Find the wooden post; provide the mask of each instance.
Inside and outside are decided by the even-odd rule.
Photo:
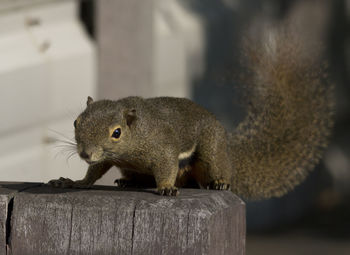
[[[32,183],[13,183],[7,182],[9,183],[0,183],[0,255],[4,255],[9,254],[7,251],[7,244],[9,240],[10,230],[10,224],[11,216],[13,205],[13,200],[14,196],[20,192],[33,187],[39,186],[42,184]]]
[[[153,56],[154,38],[153,25],[154,19],[153,15],[154,9],[154,0],[100,0],[96,2],[96,22],[98,54],[98,82],[99,86],[97,95],[101,98],[118,99],[126,96],[135,95],[148,97],[153,95]]]
[[[245,247],[245,205],[238,197],[227,191],[216,191],[185,189],[180,190],[181,194],[177,197],[163,197],[158,195],[152,190],[119,190],[115,188],[98,186],[88,190],[66,189],[57,189],[44,186],[28,188],[21,192],[13,194],[13,207],[5,216],[1,211],[0,222],[3,223],[5,218],[10,217],[11,223],[10,235],[8,239],[8,244],[12,255],[69,254],[140,254],[144,255],[171,254],[238,254],[243,255]],[[10,190],[12,184],[2,183],[1,187],[7,186]],[[4,196],[4,190],[0,188],[0,197]],[[0,248],[4,248],[4,240],[1,239]]]

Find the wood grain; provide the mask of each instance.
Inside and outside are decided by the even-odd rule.
[[[179,197],[163,197],[158,195],[152,190],[134,190],[124,191],[103,187],[95,187],[89,190],[57,189],[44,186],[24,190],[18,193],[14,197],[11,225],[10,247],[12,255],[41,254],[97,254],[101,255],[108,254],[167,254],[244,254],[245,246],[245,205],[241,200],[230,192],[187,189],[182,189]]]
[[[20,192],[33,187],[40,186],[40,183],[27,183],[5,182],[0,182],[0,255],[5,255],[10,253],[7,253],[7,240],[10,233],[10,223],[12,208],[13,200],[14,196]]]

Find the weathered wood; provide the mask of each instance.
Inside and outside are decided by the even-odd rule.
[[[18,192],[22,191],[31,187],[39,186],[42,184],[30,183],[11,183],[7,182],[7,183],[0,182],[0,255],[6,255],[8,236],[10,233],[10,221],[12,208],[13,198]]]
[[[179,197],[161,197],[152,190],[136,191],[124,191],[103,187],[99,187],[89,190],[56,189],[44,186],[25,190],[15,195],[12,214],[10,246],[12,255],[41,254],[140,254],[144,255],[149,254],[244,254],[245,242],[245,206],[243,202],[229,191],[215,191],[182,189]]]

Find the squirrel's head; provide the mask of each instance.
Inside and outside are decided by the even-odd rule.
[[[121,160],[123,155],[127,154],[130,147],[131,132],[130,129],[136,117],[136,110],[128,107],[122,104],[118,104],[118,101],[103,100],[94,102],[92,98],[88,96],[87,107],[78,117],[74,122],[75,132],[75,137],[77,145],[77,151],[81,158],[90,164],[98,163],[98,162],[106,160]]]

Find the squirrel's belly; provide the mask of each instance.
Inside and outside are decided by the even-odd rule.
[[[195,151],[196,147],[196,145],[193,145],[193,146],[190,150],[186,151],[180,153],[178,157],[179,161],[189,159],[187,158],[191,158],[191,157]]]

